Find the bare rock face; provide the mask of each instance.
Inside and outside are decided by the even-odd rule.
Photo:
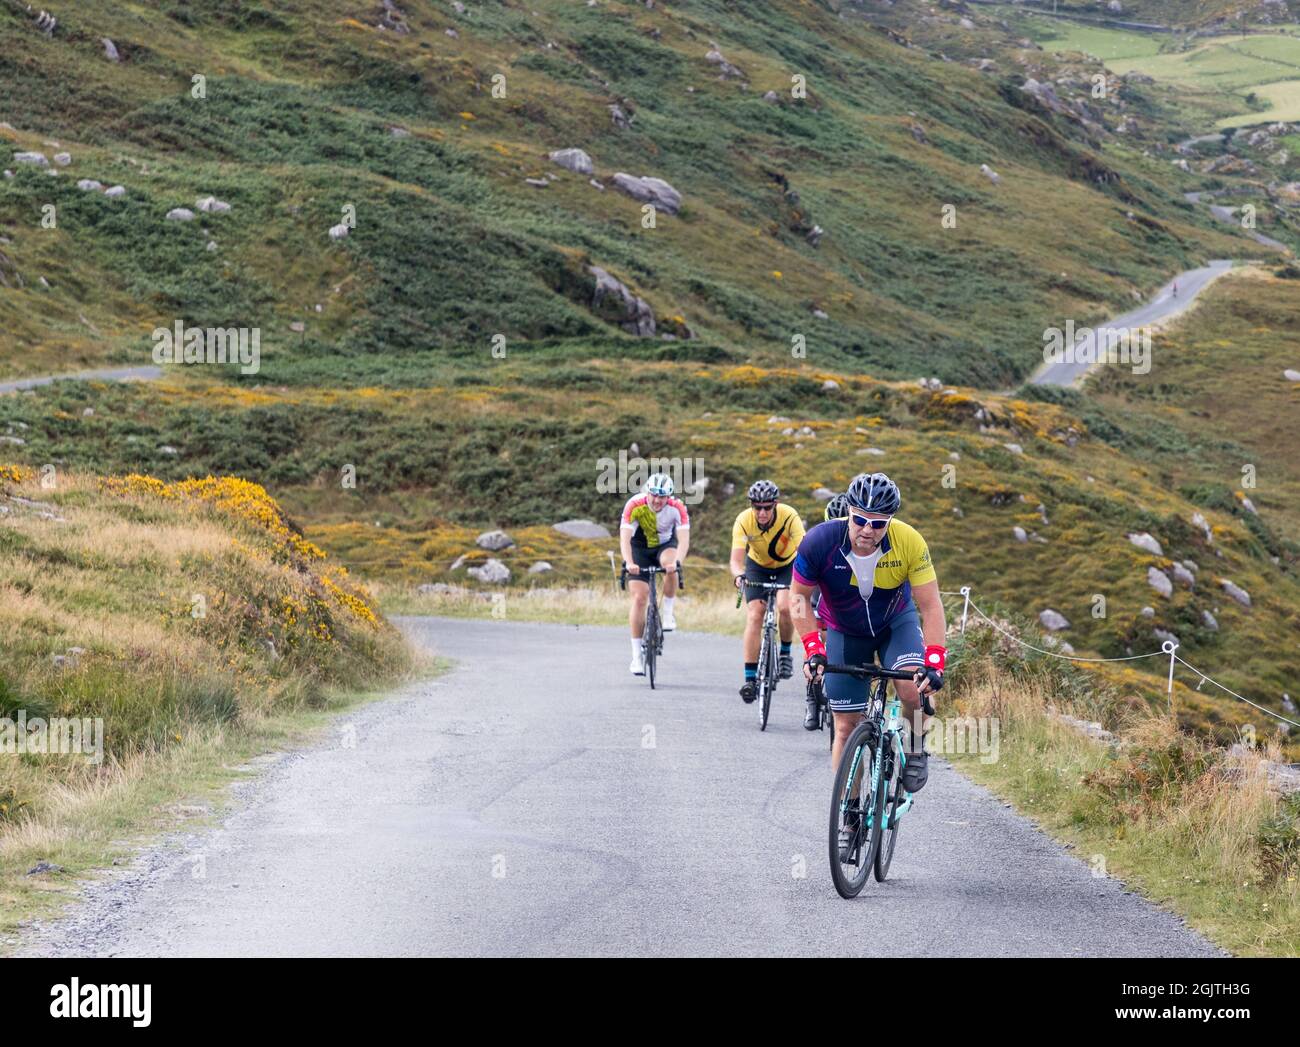
[[[627,287],[600,267],[591,266],[589,270],[596,280],[592,303],[593,310],[598,314],[620,325],[624,330],[641,337],[653,337],[655,333],[655,319],[652,311],[645,301],[631,292]]]
[[[1140,533],[1131,533],[1127,535],[1128,540],[1134,545],[1146,551],[1158,556],[1163,556],[1163,551],[1159,541],[1148,533],[1142,532]]]
[[[490,558],[481,566],[467,568],[466,574],[481,582],[489,584],[503,584],[509,580],[511,573],[508,567],[500,561],[494,558]]]
[[[1052,609],[1044,609],[1039,614],[1039,622],[1045,628],[1052,631],[1058,631],[1066,629],[1070,627],[1069,621],[1062,615],[1058,612]]]
[[[549,159],[554,163],[576,173],[590,175],[595,171],[591,157],[583,150],[579,148],[567,148],[553,151],[549,155]]]
[[[1166,573],[1151,565],[1148,569],[1147,576],[1147,583],[1163,596],[1169,599],[1172,595],[1172,583]]]
[[[506,532],[497,530],[481,533],[476,540],[476,546],[491,551],[499,551],[514,545],[514,541]]]
[[[729,79],[744,79],[745,73],[726,59],[716,47],[706,54],[706,60],[718,67],[722,78]]]
[[[575,519],[560,522],[553,525],[553,529],[570,538],[591,540],[611,538],[610,533],[607,528],[592,521]]]
[[[383,11],[377,28],[390,30],[400,35],[406,35],[411,31],[405,13],[399,9],[392,0],[381,0]]]
[[[1251,608],[1252,602],[1249,593],[1234,583],[1227,579],[1220,579],[1220,584],[1226,594],[1244,607]]]
[[[623,172],[619,172],[614,175],[613,182],[616,188],[640,202],[649,203],[658,211],[670,215],[677,215],[682,205],[682,196],[677,190],[664,180],[648,176],[637,177]]]

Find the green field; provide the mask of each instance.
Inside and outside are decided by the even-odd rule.
[[[1295,26],[1280,26],[1268,33],[1231,35],[1204,39],[1109,28],[1029,16],[1019,22],[1026,32],[1048,51],[1087,53],[1103,61],[1108,68],[1119,74],[1134,72],[1150,75],[1160,82],[1193,92],[1186,98],[1205,102],[1218,127],[1246,126],[1263,122],[1300,119],[1300,37]],[[1245,99],[1252,93],[1267,109],[1251,109]],[[1226,108],[1232,115],[1220,115]]]

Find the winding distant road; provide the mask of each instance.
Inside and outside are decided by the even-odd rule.
[[[155,380],[162,377],[162,368],[155,366],[138,366],[115,369],[99,369],[67,374],[43,376],[0,382],[0,394],[23,391],[59,381],[138,381]]]
[[[1183,272],[1167,283],[1145,304],[1098,326],[1095,330],[1097,339],[1104,338],[1108,331],[1120,332],[1135,328],[1148,326],[1178,315],[1189,308],[1199,294],[1217,278],[1230,270],[1235,263],[1230,260],[1213,260],[1206,266]],[[1044,364],[1030,379],[1030,384],[1070,386],[1081,379],[1094,365],[1089,362],[1062,361]],[[1075,345],[1084,343],[1081,337]]]
[[[831,780],[826,735],[802,730],[802,687],[781,685],[767,733],[758,732],[755,711],[738,700],[737,638],[703,634],[669,634],[658,689],[628,674],[626,629],[426,618],[397,620],[419,646],[460,660],[454,671],[351,713],[322,746],[284,757],[245,787],[239,805],[218,828],[178,836],[145,852],[118,878],[85,885],[85,901],[65,920],[33,930],[26,955],[229,956],[695,956],[1212,956],[1220,951],[1173,916],[1103,876],[935,756],[930,781],[902,825],[890,879],[845,902],[830,884],[826,839]]]

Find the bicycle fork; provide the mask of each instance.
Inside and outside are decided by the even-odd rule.
[[[901,701],[895,694],[890,700],[887,707],[888,728],[885,735],[891,739],[897,738],[899,743],[896,748],[897,757],[901,762],[898,770],[900,781],[906,766],[906,748],[902,743]],[[913,800],[913,794],[903,789],[904,799],[891,812],[890,823],[884,828],[890,828],[909,810]]]

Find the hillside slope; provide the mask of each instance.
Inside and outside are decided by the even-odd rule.
[[[12,149],[72,154],[57,180],[26,164],[0,186],[1,267],[7,374],[65,370],[105,359],[142,362],[155,324],[261,327],[264,381],[418,385],[452,360],[483,357],[493,335],[605,353],[655,352],[591,310],[591,263],[609,270],[651,306],[661,334],[695,335],[701,346],[739,358],[789,356],[793,336],[804,335],[823,365],[998,385],[1032,368],[1044,317],[1096,316],[1156,284],[1159,276],[1236,248],[1176,197],[1167,168],[1118,147],[1101,153],[1077,125],[1037,105],[1012,75],[991,77],[901,46],[870,26],[794,0],[666,4],[535,2],[471,5],[463,17],[445,4],[412,0],[398,17],[349,0],[303,0],[269,7],[211,2],[67,11],[49,38],[16,3],[0,8],[0,74]],[[639,204],[613,187],[615,172],[664,178],[683,196],[681,212],[644,229]],[[603,189],[547,160],[548,150],[584,148]],[[167,223],[165,214],[214,193],[231,212]],[[121,200],[74,187],[83,178],[127,188]],[[338,243],[326,231],[354,209],[356,231]],[[57,229],[39,226],[45,205],[57,208]],[[806,97],[792,97],[794,76],[804,78]],[[105,58],[105,37],[121,60]]]

